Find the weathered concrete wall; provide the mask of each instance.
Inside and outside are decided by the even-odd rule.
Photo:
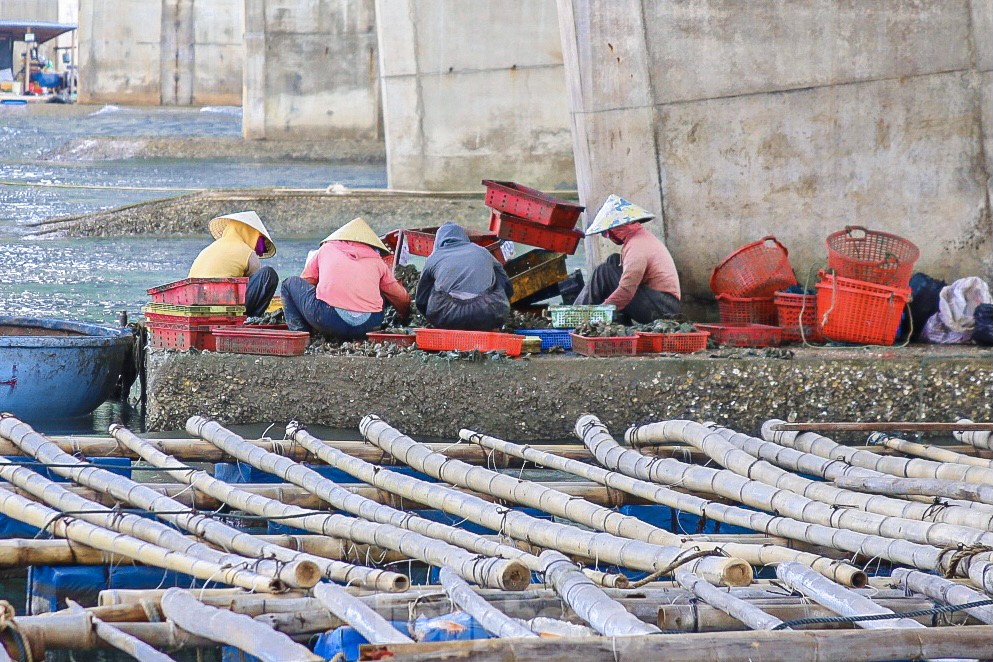
[[[80,101],[87,103],[118,103],[156,105],[241,105],[243,53],[242,37],[243,25],[242,0],[80,0]]]
[[[918,269],[948,279],[973,274],[992,275],[990,260],[991,76],[993,65],[993,0],[920,1],[774,0],[619,0],[606,5],[588,0],[559,0],[581,198],[594,210],[613,191],[664,214],[664,222],[651,224],[672,249],[688,295],[709,296],[709,271],[733,248],[771,233],[782,238],[801,279],[825,260],[824,237],[848,224],[895,232],[914,241],[923,249]]]
[[[796,359],[712,359],[704,357],[583,359],[565,356],[516,361],[473,363],[405,355],[386,359],[329,356],[269,357],[211,353],[182,353],[154,350],[149,354],[148,423],[152,430],[182,429],[188,416],[200,413],[230,424],[290,421],[354,428],[362,417],[374,412],[410,434],[452,438],[466,424],[496,436],[527,441],[572,438],[575,421],[582,413],[595,412],[618,435],[632,423],[673,418],[714,421],[747,432],[757,432],[761,422],[772,417],[794,420],[949,420],[957,415],[987,421],[993,412],[993,353],[974,348],[940,348],[869,351],[861,349],[798,350]]]
[[[11,20],[37,20],[51,22],[59,22],[59,0],[0,0],[0,19]]]
[[[244,0],[245,19],[244,134],[246,138],[284,138],[290,136],[375,139],[380,136],[380,101],[374,0]]]
[[[575,180],[557,16],[553,0],[509,0],[502,2],[466,2],[458,0],[376,0],[389,180],[392,188],[422,190],[476,190],[482,178],[511,179],[546,188],[572,188]]]

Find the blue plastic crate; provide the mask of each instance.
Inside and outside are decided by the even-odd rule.
[[[560,347],[566,351],[571,351],[572,347],[572,343],[571,334],[575,329],[523,329],[514,331],[517,335],[534,336],[541,338],[541,349],[543,353],[554,347]]]

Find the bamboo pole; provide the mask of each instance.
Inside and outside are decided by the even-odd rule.
[[[988,459],[956,452],[940,446],[922,444],[888,436],[879,435],[873,437],[874,443],[903,454],[939,462],[944,462],[988,468],[993,468],[993,462]]]
[[[319,662],[322,658],[282,634],[278,633],[246,616],[211,607],[196,600],[188,591],[174,588],[166,591],[161,602],[163,612],[169,619],[188,632],[237,648],[266,662]]]
[[[451,662],[534,662],[574,662],[578,659],[641,662],[648,660],[664,660],[668,662],[698,662],[702,660],[719,660],[723,662],[752,662],[756,660],[787,660],[791,662],[824,662],[828,660],[844,660],[848,662],[877,662],[887,660],[918,660],[957,657],[988,659],[993,655],[993,626],[967,626],[951,628],[942,628],[829,631],[759,631],[694,634],[662,634],[643,637],[605,638],[561,638],[548,641],[542,640],[498,639],[360,647],[360,659],[369,660],[392,656],[405,662],[432,662],[441,659]]]
[[[91,524],[82,520],[66,517],[63,513],[16,495],[0,487],[0,513],[63,538],[67,538],[103,551],[139,560],[146,564],[190,575],[200,579],[240,586],[263,593],[272,591],[272,581],[270,577],[247,573],[240,569],[225,567],[213,562],[205,561]]]
[[[497,637],[507,638],[522,637],[533,637],[538,636],[520,622],[504,614],[476,594],[468,584],[448,568],[441,568],[438,579],[454,605],[468,614],[482,626],[484,630]]]
[[[691,421],[669,421],[647,425],[628,432],[632,436],[649,435],[680,439],[701,449],[722,466],[726,466],[738,487],[749,486],[749,478],[759,482],[753,486],[763,496],[762,501],[775,504],[774,511],[788,517],[844,528],[863,533],[907,540],[915,543],[942,546],[977,545],[993,547],[993,534],[979,528],[884,515],[854,508],[837,508],[836,505],[867,504],[872,498],[887,499],[842,490],[830,485],[790,473],[735,447],[721,433]],[[981,522],[989,518],[983,513],[960,509],[972,513],[972,518]]]
[[[954,605],[980,601],[989,599],[988,595],[976,591],[968,587],[937,576],[903,568],[895,568],[891,574],[891,578],[895,585],[903,587],[909,591],[921,594],[945,604]],[[965,611],[973,617],[986,624],[993,624],[993,606],[969,608]]]
[[[686,589],[693,592],[700,600],[729,614],[754,630],[770,630],[781,624],[781,620],[744,601],[718,589],[710,583],[688,571],[677,569],[674,575],[677,582]]]
[[[867,493],[891,495],[895,496],[906,495],[936,496],[978,501],[987,504],[993,504],[993,485],[980,485],[972,483],[945,481],[932,479],[902,478],[886,476],[868,478],[840,476],[834,480],[834,484],[840,488]]]
[[[294,526],[317,532],[329,533],[394,549],[436,566],[448,565],[476,583],[519,591],[530,582],[530,573],[525,565],[516,560],[491,557],[480,557],[452,544],[408,529],[412,526],[422,525],[424,529],[451,538],[449,527],[372,502],[341,488],[303,465],[244,443],[240,438],[216,423],[199,417],[193,417],[186,423],[191,433],[200,434],[220,447],[237,454],[239,459],[312,491],[337,509],[356,514],[363,519],[348,518],[344,516],[313,513],[294,520]],[[177,469],[171,474],[178,478],[185,476],[197,481],[203,491],[209,491],[230,501],[237,499],[240,506],[252,512],[257,508],[262,512],[296,513],[298,509],[255,496],[241,493],[202,472],[193,473],[179,462],[173,461]],[[159,452],[149,452],[148,456],[159,461]]]
[[[397,495],[404,499],[424,499],[429,502],[423,505],[444,510],[451,507],[451,500],[462,501],[468,496],[475,497],[475,491],[463,492],[449,486],[433,484],[377,466],[346,454],[310,434],[296,423],[290,423],[287,427],[287,436],[330,466],[342,471],[384,492]],[[450,541],[480,554],[516,559],[525,564],[531,571],[541,572],[542,564],[534,552],[506,545],[457,528],[446,532]],[[628,585],[627,579],[621,574],[608,574],[584,568],[584,573],[600,586],[621,587]],[[480,495],[478,499],[491,501],[496,498],[491,495]],[[427,533],[438,526],[434,525],[430,528],[422,527],[422,532]],[[420,522],[415,521],[411,524],[421,526]]]
[[[922,421],[908,422],[891,421],[885,422],[825,422],[791,423],[783,421],[776,422],[770,429],[774,432],[818,432],[822,431],[839,432],[893,431],[916,432],[935,432],[978,431],[993,432],[993,423],[976,423],[962,419],[957,422],[926,422]]]
[[[859,616],[893,614],[891,610],[885,609],[868,598],[843,587],[799,564],[789,563],[776,567],[776,576],[791,588],[842,616]],[[905,618],[874,621],[856,621],[857,626],[867,629],[880,629],[905,628],[926,629],[921,623]]]
[[[985,431],[964,431],[960,432],[954,432],[953,435],[958,441],[965,443],[974,448],[982,450],[993,450],[993,432]],[[969,424],[973,421],[963,418],[958,420],[958,424]]]
[[[814,433],[774,432],[770,429],[781,421],[773,419],[763,423],[763,438],[785,446],[830,459],[840,459],[852,465],[896,476],[916,478],[926,478],[981,483],[993,483],[993,469],[982,467],[881,455],[867,450],[859,450],[843,446],[824,436]]]
[[[758,481],[745,478],[727,469],[719,470],[706,467],[685,465],[674,460],[656,460],[620,446],[596,417],[587,414],[577,421],[576,432],[602,465],[635,478],[665,485],[679,484],[694,490],[711,491],[751,507],[778,513],[769,532],[800,540],[818,530],[818,535],[830,534],[833,547],[869,557],[876,557],[926,570],[953,570],[971,578],[986,590],[993,589],[993,566],[988,555],[965,556],[956,564],[954,553],[958,547],[946,550],[893,537],[885,537],[880,529],[874,535],[843,528],[860,516],[872,515],[848,508],[842,508],[818,517],[821,521],[798,526],[797,521],[804,522],[813,518],[806,510],[821,509],[822,504],[793,493],[778,489]],[[704,436],[716,433],[697,423],[681,422],[656,433],[684,437],[689,435]],[[827,528],[820,530],[810,528],[818,525]],[[898,528],[893,534],[901,535]]]
[[[134,481],[80,461],[64,452],[26,425],[7,415],[0,414],[0,436],[4,437],[32,456],[52,466],[53,472],[95,489],[104,491],[119,499],[150,511],[160,518],[235,553],[259,559],[258,563],[268,565],[274,561],[284,564],[293,564],[294,571],[300,575],[299,583],[313,586],[321,575],[328,577],[347,576],[349,572],[355,572],[356,566],[286,549],[278,546],[264,543],[252,536],[204,515],[192,512],[177,502]]]
[[[323,583],[314,588],[314,596],[329,612],[353,628],[371,643],[398,643],[413,642],[410,638],[397,630],[387,621],[357,598],[351,595],[343,589],[332,584]]]
[[[613,600],[584,575],[579,570],[568,558],[555,550],[546,550],[540,556],[543,562],[545,580],[568,606],[597,632],[608,637],[621,637],[652,634],[657,634],[661,632],[656,626],[642,622]]]
[[[172,658],[140,640],[99,619],[94,613],[88,612],[89,617],[96,636],[114,648],[134,658],[140,662],[173,662]],[[67,597],[66,602],[70,612],[88,613],[79,605]]]
[[[972,503],[960,501],[951,502],[936,510],[931,502],[922,503],[880,496],[871,497],[838,489],[821,482],[804,479],[788,473],[778,475],[779,481],[775,486],[799,492],[810,498],[828,503],[853,507],[883,515],[980,528],[976,523],[993,518],[993,510],[984,504],[979,514]],[[876,477],[890,475],[868,469],[851,466],[844,462],[822,457],[715,426],[711,428],[726,441],[749,455],[790,471],[819,476],[831,481],[838,476]],[[657,426],[645,426],[631,433],[639,437],[660,438],[665,430]],[[773,478],[772,474],[765,470],[762,477]]]
[[[668,545],[664,546],[623,538],[610,534],[588,532],[565,524],[538,519],[516,510],[502,508],[462,494],[458,499],[447,499],[438,505],[448,512],[455,513],[488,528],[504,532],[513,537],[566,553],[583,555],[625,567],[652,572],[671,571],[671,565],[683,558],[684,549]],[[420,472],[441,478],[443,465],[455,466],[458,461],[424,448],[418,448],[416,443],[375,416],[366,416],[360,424],[360,430],[367,439]],[[705,557],[692,562],[692,570],[716,583],[733,586],[746,585],[751,582],[751,566],[740,559]],[[463,471],[469,466],[459,462]]]
[[[776,526],[775,517],[734,506],[729,506],[688,494],[677,492],[667,487],[634,478],[593,465],[565,458],[543,451],[463,429],[459,432],[461,439],[549,468],[573,474],[602,484],[611,489],[636,495],[644,500],[721,522],[767,532]],[[740,558],[753,565],[771,565],[791,561],[802,562],[834,580],[849,586],[864,586],[867,580],[864,572],[848,564],[821,556],[789,549],[776,545],[752,545],[733,542],[711,543],[694,539],[694,545],[703,549],[721,550],[732,556]],[[813,544],[831,546],[835,531],[824,531],[810,527],[795,527],[805,534],[799,540]]]
[[[251,567],[247,581],[253,586],[257,573],[273,577],[273,592],[287,587],[308,587],[316,583],[317,568],[309,564],[294,563],[283,565],[233,554],[219,552],[197,540],[187,538],[177,531],[157,521],[132,514],[115,511],[68,491],[62,486],[27,468],[8,464],[6,458],[0,458],[0,478],[29,493],[43,503],[98,526],[123,533],[158,546],[185,554],[191,557],[231,567],[235,573]],[[21,430],[15,425],[13,430],[15,434]]]

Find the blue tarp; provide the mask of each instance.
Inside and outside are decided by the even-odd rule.
[[[253,467],[244,463],[215,463],[214,470],[214,477],[229,483],[236,484],[257,483],[270,484],[284,482],[281,478]],[[349,474],[325,465],[305,465],[315,471],[323,477],[343,485],[360,482]],[[438,482],[433,479],[417,472],[407,467],[387,467],[392,471],[430,482]]]

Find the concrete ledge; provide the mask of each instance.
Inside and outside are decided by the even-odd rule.
[[[525,360],[475,363],[414,355],[380,359],[357,357],[309,356],[288,358],[209,353],[149,352],[148,424],[151,430],[182,429],[188,416],[201,413],[231,424],[297,421],[354,429],[363,415],[376,413],[410,434],[452,438],[461,427],[475,427],[490,434],[525,441],[571,438],[575,418],[588,411],[599,415],[618,434],[632,423],[669,417],[716,421],[746,432],[757,432],[761,422],[771,417],[807,420],[950,420],[957,416],[990,421],[993,390],[993,352],[972,348],[929,347],[885,350],[841,349],[800,349],[793,360],[707,357],[583,359],[564,355]]]

